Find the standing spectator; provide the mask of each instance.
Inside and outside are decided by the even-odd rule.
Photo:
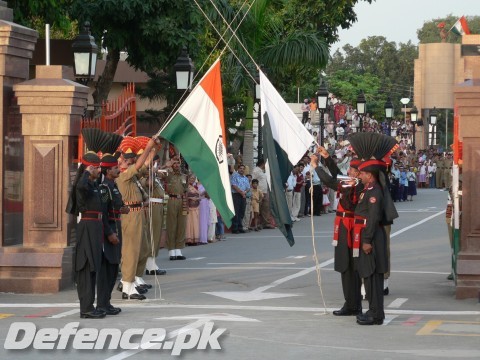
[[[323,195],[322,200],[323,209],[323,213],[325,214],[329,213],[328,208],[330,205],[330,201],[328,196],[329,192],[329,188],[326,186],[322,186],[322,191]]]
[[[304,99],[304,102],[301,107],[302,113],[302,124],[305,124],[307,121],[309,117],[310,111],[310,106],[308,100],[309,99]]]
[[[414,171],[413,172],[411,168],[408,168],[407,174],[408,188],[408,195],[410,197],[409,201],[413,201],[413,196],[416,195],[417,195],[416,186],[416,175]],[[407,196],[407,201],[408,199],[408,197]]]
[[[427,171],[427,164],[424,162],[422,162],[419,167],[419,173],[418,178],[419,186],[420,188],[424,188],[426,187]]]
[[[310,114],[311,122],[315,124],[316,122],[317,110],[317,106],[316,99],[314,98],[312,98],[310,102]]]
[[[204,195],[206,199],[208,199],[208,235],[207,233],[208,239],[208,243],[213,243],[217,241],[216,232],[216,226],[218,222],[217,213],[216,207],[213,202],[209,196],[207,192],[205,192]]]
[[[195,182],[196,178],[195,175],[191,174],[188,179],[187,202],[188,208],[188,212],[186,224],[185,239],[186,245],[191,246],[196,246],[199,241],[200,232],[199,225],[199,215],[200,195],[199,191]]]
[[[428,163],[428,168],[427,168],[429,180],[429,187],[432,188],[436,188],[436,163],[435,163],[431,160],[429,160]]]
[[[259,227],[273,229],[274,227],[272,224],[272,218],[270,210],[269,195],[268,190],[267,177],[265,173],[265,161],[262,159],[258,159],[256,166],[253,170],[252,175],[253,179],[258,179],[258,188],[262,193],[262,200],[260,204],[260,222]]]
[[[263,195],[262,193],[258,188],[258,180],[254,179],[251,184],[252,184],[252,199],[251,201],[253,217],[254,230],[257,231],[262,230],[259,226],[259,214],[260,204],[262,200]]]
[[[210,200],[206,191],[203,185],[198,181],[198,189],[200,197],[199,214],[199,240],[198,244],[201,245],[208,244],[208,231],[210,220],[209,222],[210,215],[210,211],[209,204]]]
[[[408,189],[408,184],[407,173],[406,169],[402,166],[400,168],[400,184],[399,188],[400,196],[400,201],[407,201]]]
[[[292,209],[292,217],[297,221],[299,220],[298,216],[300,211],[301,199],[301,195],[304,185],[304,178],[302,173],[301,170],[303,170],[303,165],[302,163],[302,167],[298,166],[297,165],[296,179],[296,183],[293,190]]]
[[[311,118],[308,118],[304,125],[307,130],[310,134],[312,134],[313,128],[313,127],[311,123]]]
[[[244,175],[245,167],[242,163],[238,167],[237,171],[233,173],[231,177],[231,181],[232,195],[235,213],[232,222],[232,233],[236,234],[241,233],[245,233],[242,226],[242,220],[245,214],[246,200],[246,195],[250,188],[250,185],[247,177]]]
[[[296,175],[298,167],[295,165],[287,180],[286,187],[286,193],[285,193],[287,204],[291,218],[292,221],[297,221],[297,219],[293,214],[293,191],[296,185]]]
[[[246,201],[245,212],[244,216],[242,220],[242,226],[244,231],[249,231],[250,229],[251,222],[252,218],[251,205],[251,195],[252,197],[251,187],[252,175],[248,174],[246,176],[248,179],[250,188],[249,189],[246,194]]]

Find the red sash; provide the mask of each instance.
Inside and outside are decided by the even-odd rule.
[[[354,226],[354,215],[352,211],[345,211],[339,202],[337,209],[336,216],[334,224],[334,231],[332,245],[337,247],[338,242],[340,222],[341,224],[342,222],[347,231],[347,243],[349,248],[352,248],[352,230]]]
[[[354,222],[354,231],[353,252],[353,257],[359,257],[360,246],[361,242],[361,235],[362,229],[366,228],[366,223],[367,219],[361,216],[359,216],[355,215]]]

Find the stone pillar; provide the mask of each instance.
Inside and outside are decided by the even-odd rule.
[[[65,212],[72,175],[75,171],[73,160],[76,154],[74,145],[80,130],[80,121],[85,107],[89,88],[64,78],[67,67],[59,66],[37,66],[35,79],[15,85],[14,89],[22,117],[22,131],[24,138],[24,167],[25,171],[24,190],[25,199],[23,228],[24,236],[23,247],[9,249],[11,277],[7,279],[0,279],[0,288],[15,292],[30,293],[48,293],[57,292],[62,288],[72,284],[72,271],[73,248],[71,241],[72,228],[75,222],[73,217]]]
[[[455,103],[458,107],[458,112],[460,116],[459,127],[460,138],[463,142],[462,191],[462,204],[460,249],[457,260],[457,273],[456,296],[459,299],[480,297],[480,217],[478,217],[478,204],[480,204],[480,194],[478,190],[480,186],[480,101],[480,79],[466,81],[454,88]]]
[[[0,171],[2,175],[0,181],[0,291],[15,291],[10,278],[18,274],[11,265],[16,262],[15,257],[10,251],[19,248],[15,246],[7,246],[12,243],[6,239],[4,235],[7,231],[17,235],[14,244],[21,244],[22,238],[22,212],[21,208],[22,200],[21,195],[16,204],[20,207],[10,214],[5,207],[5,189],[7,185],[3,180],[8,176],[12,175],[12,171],[8,168],[6,147],[8,143],[4,140],[12,135],[9,131],[13,126],[17,129],[14,140],[17,148],[22,148],[21,142],[20,121],[17,116],[9,117],[12,113],[13,88],[14,84],[27,80],[29,76],[29,62],[32,56],[38,36],[38,32],[13,23],[13,11],[7,7],[6,1],[0,1],[0,119],[1,123],[0,130]],[[19,176],[14,180],[21,183],[23,171],[16,171],[15,176]],[[20,162],[24,161],[19,155],[15,160]]]

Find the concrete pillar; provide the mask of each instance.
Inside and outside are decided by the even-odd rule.
[[[458,107],[458,112],[460,116],[459,128],[460,138],[463,142],[462,191],[461,228],[460,249],[457,260],[457,273],[456,296],[459,299],[480,297],[480,217],[478,217],[478,204],[480,204],[480,194],[478,190],[480,186],[480,110],[480,79],[466,81],[454,88],[455,103]]]
[[[68,189],[77,168],[72,164],[75,157],[75,143],[80,130],[80,122],[87,100],[88,88],[65,78],[66,66],[37,66],[35,79],[15,85],[14,89],[22,117],[22,131],[24,138],[24,197],[25,195],[23,229],[24,235],[23,246],[9,249],[11,277],[0,279],[0,289],[24,293],[48,293],[57,292],[62,288],[72,284],[72,261],[73,257],[72,230],[76,220],[65,212],[68,199]]]

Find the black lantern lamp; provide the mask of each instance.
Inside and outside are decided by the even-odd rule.
[[[98,52],[98,46],[96,45],[94,37],[90,33],[90,24],[87,20],[84,24],[83,30],[75,39],[72,45],[72,49],[74,54],[74,75],[77,81],[85,85],[95,77],[97,56]]]
[[[195,68],[193,63],[187,52],[186,47],[183,47],[180,55],[177,59],[177,61],[174,65],[174,68],[176,75],[177,90],[191,90],[193,81]]]

